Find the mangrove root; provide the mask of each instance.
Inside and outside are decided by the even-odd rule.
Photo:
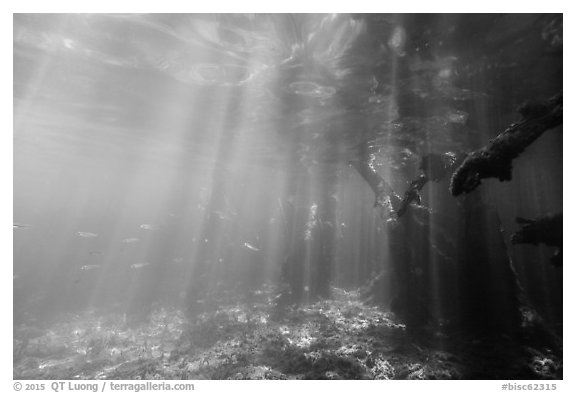
[[[437,182],[441,181],[462,159],[457,157],[457,155],[451,152],[447,152],[442,155],[432,153],[423,157],[419,167],[422,173],[417,179],[411,182],[396,212],[398,218],[404,215],[412,202],[416,202],[418,206],[421,205],[421,199],[420,192],[427,182],[430,180]]]
[[[522,105],[518,110],[522,116],[522,120],[510,126],[487,145],[478,150],[471,152],[453,174],[450,186],[450,192],[455,196],[465,193],[470,193],[481,184],[481,179],[494,177],[502,181],[510,181],[512,177],[512,161],[517,157],[532,143],[547,130],[554,128],[562,124],[563,110],[563,103],[562,94],[558,94],[543,103]]]
[[[375,194],[376,198],[374,206],[381,208],[381,215],[383,219],[390,218],[395,210],[400,205],[401,199],[394,191],[390,185],[382,178],[368,161],[358,159],[350,162],[350,163],[369,185]]]
[[[520,230],[514,233],[511,238],[512,244],[531,244],[536,245],[540,243],[557,248],[554,254],[551,258],[551,263],[556,266],[562,265],[563,227],[562,213],[552,216],[545,216],[530,220],[519,217],[516,218],[516,222],[521,225]]]

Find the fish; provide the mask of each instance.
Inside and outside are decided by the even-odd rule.
[[[254,246],[247,242],[246,243],[245,241],[244,246],[253,251],[260,251],[260,249]]]
[[[26,224],[13,223],[13,229],[24,228],[30,228],[33,226]]]
[[[130,265],[130,269],[140,269],[152,265],[149,263],[136,263],[138,264],[134,264]]]
[[[184,260],[185,259],[181,257],[176,257],[178,258],[174,258],[172,261],[175,263],[182,263]]]
[[[101,268],[101,266],[99,265],[84,265],[79,269],[82,270],[87,271],[89,270],[93,270]]]
[[[138,238],[125,238],[127,239],[123,239],[122,242],[127,244],[139,242],[141,240]]]
[[[151,230],[155,228],[150,224],[142,224],[141,223],[140,228],[146,230]]]
[[[211,212],[218,217],[218,218],[222,220],[226,220],[227,218],[227,217],[223,212],[216,210],[215,210]]]
[[[89,232],[77,232],[77,235],[81,237],[88,238],[93,238],[98,236],[97,234]]]

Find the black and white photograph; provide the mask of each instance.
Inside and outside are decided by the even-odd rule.
[[[13,18],[12,237],[12,379],[16,381],[47,380],[44,391],[56,391],[50,381],[77,381],[58,391],[81,391],[95,381],[172,381],[187,391],[195,390],[189,380],[504,380],[503,390],[521,390],[516,381],[532,382],[533,390],[554,390],[563,379],[563,84],[563,13],[232,13],[14,13]]]

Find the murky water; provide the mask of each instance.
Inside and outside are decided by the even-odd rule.
[[[236,296],[248,305],[264,285],[275,297],[288,284],[297,304],[323,298],[331,287],[358,289],[383,272],[393,272],[396,238],[374,204],[374,192],[349,163],[364,157],[400,196],[418,175],[421,157],[431,153],[464,153],[480,148],[520,117],[515,108],[527,100],[544,100],[562,91],[562,15],[402,15],[128,14],[14,15],[14,324],[34,325],[61,315],[97,311],[145,320],[165,306],[198,315],[223,296]],[[548,263],[552,250],[544,246],[510,246],[508,236],[518,229],[514,217],[534,217],[562,212],[562,128],[548,131],[515,160],[512,183],[489,179],[481,185],[484,201],[496,212],[512,263],[531,303],[550,323],[561,325],[562,272]],[[440,217],[425,240],[420,232],[405,232],[405,250],[431,249],[430,254],[406,251],[415,260],[425,260],[428,267],[413,267],[415,277],[425,275],[431,298],[431,313],[442,318],[449,308],[442,299],[454,287],[442,280],[445,264],[458,263],[459,232],[455,225],[462,202],[448,194],[448,179],[427,185],[421,203]],[[390,302],[396,292],[393,275],[384,279],[383,296]],[[495,267],[493,280],[502,278]]]

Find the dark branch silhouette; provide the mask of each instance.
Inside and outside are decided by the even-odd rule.
[[[375,194],[376,198],[374,206],[380,208],[382,218],[389,218],[400,204],[402,199],[396,194],[390,185],[382,178],[368,161],[359,159],[350,162],[350,163],[369,185]]]
[[[482,179],[494,177],[502,181],[510,181],[512,177],[512,161],[517,157],[532,143],[546,131],[562,124],[563,112],[563,101],[562,94],[559,94],[542,103],[523,104],[518,110],[523,117],[521,121],[513,124],[484,147],[469,154],[455,172],[452,177],[450,187],[452,195],[457,196],[463,193],[470,193],[480,185]]]
[[[431,181],[437,182],[441,181],[452,169],[462,161],[456,154],[449,152],[442,155],[432,153],[423,157],[420,166],[421,174],[417,179],[411,182],[396,212],[398,218],[403,216],[412,202],[416,202],[418,206],[421,205],[421,199],[420,192],[430,179]]]
[[[551,263],[556,266],[562,265],[563,229],[563,222],[562,213],[551,216],[546,216],[533,219],[526,219],[519,217],[516,218],[516,222],[521,225],[520,230],[514,233],[511,238],[512,244],[531,244],[536,245],[541,243],[549,246],[556,247],[555,252],[551,259]]]

